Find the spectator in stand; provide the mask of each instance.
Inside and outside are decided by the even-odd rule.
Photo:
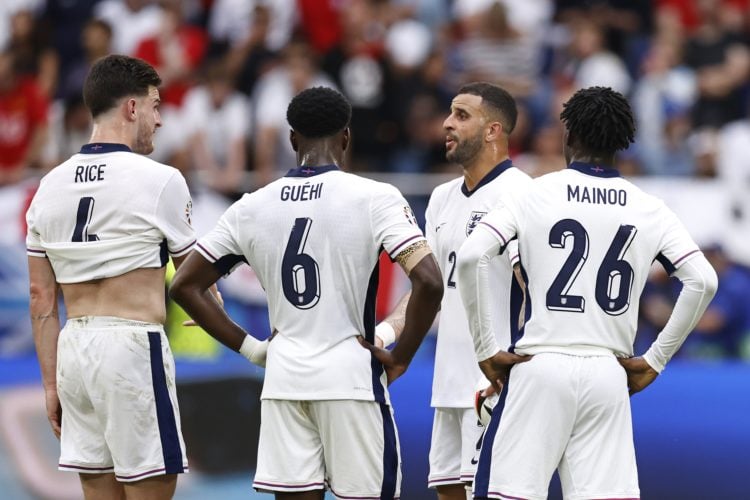
[[[96,60],[112,53],[112,30],[109,24],[103,20],[92,18],[85,25],[79,37],[80,43],[83,50],[83,55],[80,59],[69,63],[69,71],[61,75],[61,83],[57,94],[65,99],[74,96],[81,95],[84,82],[90,68]]]
[[[385,10],[370,0],[352,0],[345,9],[340,9],[340,21],[342,28],[341,41],[325,54],[321,64],[322,69],[330,76],[352,104],[351,126],[354,133],[351,149],[351,168],[362,170],[382,169],[387,163],[387,153],[393,146],[397,137],[396,125],[389,113],[391,101],[396,98],[397,92],[390,92],[391,76],[385,57],[384,38],[386,31],[384,18]],[[414,46],[399,47],[408,53]]]
[[[295,153],[289,146],[289,128],[286,121],[285,110],[292,97],[306,88],[321,86],[328,87],[335,87],[333,81],[318,69],[317,63],[309,45],[301,40],[294,40],[287,45],[282,54],[282,64],[263,76],[256,86],[252,101],[255,112],[254,135],[254,168],[256,175],[256,187],[263,186],[288,170],[297,167]],[[353,141],[358,141],[354,136]]]
[[[750,333],[750,308],[747,301],[750,296],[750,271],[732,262],[721,246],[715,243],[704,250],[704,254],[719,275],[719,287],[716,294],[696,326],[694,333],[689,338],[684,347],[685,354],[692,357],[711,358],[739,358],[742,353],[742,345],[748,340]]]
[[[193,73],[199,66],[205,54],[207,46],[207,38],[203,30],[197,27],[186,24],[183,17],[182,6],[179,0],[169,0],[161,3],[163,11],[161,27],[154,35],[144,39],[138,44],[134,55],[152,65],[157,71],[162,80],[162,85],[160,89],[162,108],[166,105],[180,108],[184,96],[191,86]]]
[[[48,100],[32,77],[20,76],[16,70],[14,54],[10,51],[0,52],[0,186],[13,184],[21,180],[27,172],[28,168],[38,166],[37,162],[46,138],[47,124]]]
[[[52,103],[49,115],[49,134],[42,153],[41,163],[45,171],[58,165],[80,151],[81,146],[87,143],[91,135],[92,127],[91,115],[84,104],[82,94],[72,94],[63,101],[56,101]]]
[[[58,55],[49,43],[47,35],[44,31],[42,24],[36,19],[33,12],[27,9],[22,9],[15,13],[11,19],[11,35],[8,48],[14,52],[16,60],[16,68],[20,75],[35,77],[41,91],[47,96],[52,96],[56,88],[58,79],[59,61]]]
[[[84,48],[80,41],[83,31],[90,21],[94,7],[100,0],[46,0],[43,16],[45,29],[49,30],[52,45],[57,53],[59,61],[59,81],[56,95],[60,98],[66,98],[64,86],[67,76],[84,58]],[[81,86],[78,86],[78,93],[81,93]]]
[[[94,12],[95,17],[104,20],[111,26],[113,33],[113,52],[118,54],[133,55],[140,42],[149,37],[156,35],[161,27],[163,11],[158,5],[148,0],[104,0],[96,6]]]
[[[267,6],[259,5],[255,8],[249,33],[242,42],[230,51],[227,57],[228,68],[232,75],[236,75],[236,88],[247,96],[251,96],[258,80],[263,74],[270,70],[276,61],[276,55],[268,46],[267,42],[271,19],[271,11]]]
[[[569,28],[572,34],[572,39],[569,48],[571,57],[564,71],[573,90],[594,86],[601,86],[608,87],[627,96],[631,86],[631,78],[621,58],[609,50],[605,44],[605,34],[602,27],[588,17],[584,16],[571,21]]]
[[[290,41],[296,21],[297,12],[295,0],[215,0],[212,6],[208,23],[209,34],[212,42],[210,56],[216,56],[235,49],[241,46],[252,31],[253,21],[256,6],[266,6],[271,13],[269,27],[266,40],[267,47],[274,52],[282,50]]]
[[[231,196],[243,190],[242,182],[247,163],[247,140],[249,133],[249,122],[250,110],[248,101],[244,95],[234,90],[233,83],[224,62],[214,62],[208,66],[205,84],[193,88],[186,96],[180,127],[183,131],[187,129],[187,146],[192,163],[192,170],[198,177],[197,184],[222,194]]]
[[[750,51],[739,35],[727,29],[721,24],[722,10],[719,0],[697,0],[696,4],[699,14],[699,25],[687,42],[685,50],[685,63],[697,72],[698,98],[693,109],[692,118],[695,127],[718,128],[733,120],[741,119],[745,112],[743,91],[747,84],[750,71]]]
[[[639,124],[637,136],[637,148],[640,161],[645,173],[652,175],[693,175],[695,171],[695,163],[688,139],[691,129],[690,110],[695,100],[697,91],[694,71],[681,64],[680,48],[669,37],[657,37],[653,41],[642,66],[642,75],[636,83],[632,100],[635,114]]]

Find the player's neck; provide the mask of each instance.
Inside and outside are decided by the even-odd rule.
[[[326,165],[335,165],[339,167],[342,164],[340,156],[329,150],[325,149],[326,150],[310,150],[298,155],[298,166],[308,166],[310,167]]]
[[[463,165],[464,183],[469,191],[473,190],[486,175],[490,172],[500,163],[510,158],[509,157],[506,151],[502,154],[496,154],[486,155],[467,165]]]
[[[614,168],[615,162],[614,155],[606,154],[576,154],[571,156],[569,164],[576,162],[600,165],[600,166],[605,167],[609,167]]]
[[[92,132],[89,143],[109,143],[124,144],[132,149],[132,134],[126,124],[113,121],[103,121],[98,123],[94,123]]]

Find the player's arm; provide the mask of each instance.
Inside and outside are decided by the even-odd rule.
[[[497,343],[491,314],[493,299],[490,281],[490,261],[504,251],[511,239],[515,234],[515,228],[511,221],[512,217],[507,210],[491,211],[465,241],[459,250],[457,260],[458,286],[467,316],[469,327],[480,368],[498,393],[504,384],[511,366],[516,363],[531,359],[526,356],[521,356],[501,350]]]
[[[179,266],[172,282],[169,292],[170,297],[187,312],[195,322],[214,338],[229,348],[241,354],[255,364],[264,367],[268,341],[259,341],[250,335],[229,317],[211,289],[223,274],[210,262],[198,252],[192,251]]]
[[[384,366],[387,374],[389,384],[405,372],[408,366],[433,322],[439,308],[443,292],[442,277],[437,263],[429,247],[425,241],[421,240],[400,252],[395,259],[407,274],[411,283],[411,292],[406,301],[404,316],[404,325],[397,343],[391,351],[364,344]]]
[[[58,288],[54,271],[48,259],[40,257],[28,256],[30,292],[30,312],[33,336],[37,355],[41,371],[47,409],[47,415],[53,431],[58,438],[60,437],[62,411],[57,392],[56,380],[57,346],[60,329],[60,323],[57,304]]]
[[[399,301],[391,313],[376,326],[375,333],[375,345],[379,347],[387,347],[397,341],[401,334],[405,326],[406,308],[412,292],[408,291]]]
[[[699,320],[715,294],[718,286],[718,279],[715,271],[703,255],[699,253],[688,260],[672,274],[682,281],[683,287],[668,321],[646,353],[641,357],[628,358],[619,360],[628,374],[628,384],[631,396],[649,385],[664,368],[667,363],[677,351]]]

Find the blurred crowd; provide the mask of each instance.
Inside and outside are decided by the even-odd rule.
[[[454,94],[463,83],[484,79],[502,85],[517,98],[520,118],[511,140],[513,162],[534,177],[564,167],[560,106],[576,89],[593,85],[609,86],[629,96],[638,122],[637,141],[618,158],[618,168],[628,176],[676,176],[721,179],[737,200],[748,198],[750,179],[750,0],[1,0],[0,5],[0,188],[37,178],[76,152],[88,139],[91,123],[81,97],[81,85],[92,62],[105,54],[120,53],[141,57],[156,67],[162,78],[162,121],[152,158],[181,168],[196,194],[231,198],[265,184],[295,166],[285,118],[286,105],[296,92],[314,85],[336,86],[353,102],[353,145],[349,165],[355,171],[403,173],[456,172],[445,162],[443,122]],[[700,339],[746,339],[750,326],[750,273],[728,261],[731,286],[719,290],[733,296],[699,327]],[[665,318],[662,305],[674,300],[673,282],[656,276],[644,295],[643,329],[657,331]],[[742,341],[722,341],[709,348],[698,346],[693,351],[740,357]],[[717,260],[726,254],[716,245]]]

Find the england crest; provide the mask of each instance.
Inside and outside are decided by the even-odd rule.
[[[466,225],[466,235],[469,236],[477,225],[481,220],[483,216],[487,214],[487,212],[477,211],[472,211],[468,221]]]

